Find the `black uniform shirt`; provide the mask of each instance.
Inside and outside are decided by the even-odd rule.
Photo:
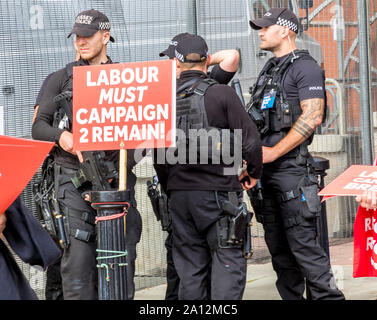
[[[287,95],[288,99],[297,98],[301,101],[309,99],[319,98],[323,99],[325,92],[325,86],[321,68],[314,60],[296,59],[290,66],[287,70],[285,76],[284,75],[283,89]],[[286,56],[278,58],[278,61],[285,58]]]
[[[43,82],[35,102],[34,108],[40,105],[40,101],[42,100],[42,97],[45,91],[47,84],[49,80],[53,74],[54,73],[51,73],[45,78]]]
[[[219,64],[215,64],[217,65],[214,65],[210,72],[209,77],[215,80],[221,84],[228,84],[234,76],[236,72],[232,72],[226,71],[221,68]]]
[[[208,88],[204,98],[204,102],[208,120],[210,127],[237,129],[242,129],[242,158],[246,160],[248,164],[247,168],[250,175],[255,178],[260,178],[262,169],[262,155],[261,144],[258,131],[250,119],[236,93],[231,87],[221,84],[216,84]],[[179,164],[175,165],[168,165],[168,169],[167,190],[211,190],[234,191],[241,191],[242,187],[239,181],[237,175],[224,175],[224,168],[227,166],[220,164],[186,164],[182,165]],[[196,78],[205,78],[206,76],[203,72],[197,71],[183,71],[177,81],[177,88],[186,82]],[[159,166],[155,166],[157,172],[161,182],[166,181],[166,177],[167,171],[160,170]]]

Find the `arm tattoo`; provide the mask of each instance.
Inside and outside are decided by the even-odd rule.
[[[299,118],[293,127],[294,130],[306,139],[312,134],[314,130],[309,126],[308,127],[307,123],[300,118]]]
[[[324,104],[324,99],[309,99],[301,102],[302,113],[291,129],[295,130],[299,134],[306,139],[311,136],[314,132],[317,126],[321,123],[323,114]]]

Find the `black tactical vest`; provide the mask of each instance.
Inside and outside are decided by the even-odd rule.
[[[249,109],[254,106],[263,119],[263,126],[259,125],[259,130],[263,136],[281,132],[282,139],[284,137],[302,113],[299,99],[289,99],[283,89],[283,85],[287,70],[294,61],[300,59],[316,61],[310,55],[307,50],[295,50],[293,54],[288,55],[277,64],[275,62],[275,58],[271,58],[266,64],[259,75],[256,84],[250,90],[252,98],[247,107]],[[264,98],[275,95],[275,99],[272,107],[263,109]],[[325,100],[325,110],[327,105]]]
[[[58,111],[55,113],[54,118],[53,126],[62,129],[66,129],[70,131],[72,130],[73,112],[72,102],[73,82],[73,67],[77,65],[77,62],[73,62],[66,65],[65,69],[67,76],[67,78],[62,88],[62,92],[56,96],[53,100],[59,107]],[[62,122],[66,122],[63,125]]]
[[[218,83],[214,80],[209,78],[203,79],[197,79],[197,78],[187,82],[177,89],[176,108],[176,121],[177,129],[181,129],[185,133],[188,138],[189,134],[189,130],[193,129],[197,130],[202,129],[210,129],[204,103],[204,96],[209,87]]]
[[[177,131],[177,148],[184,146],[186,147],[187,157],[189,157],[189,152],[196,150],[189,148],[196,144],[197,156],[201,158],[204,154],[211,163],[220,163],[223,155],[223,150],[229,151],[232,157],[236,146],[241,150],[239,145],[241,142],[235,136],[234,131],[230,129],[223,129],[212,127],[209,124],[204,102],[205,94],[209,87],[219,82],[209,78],[195,78],[185,83],[177,89],[176,106],[176,128],[182,131],[179,134]],[[182,132],[185,135],[181,136]]]

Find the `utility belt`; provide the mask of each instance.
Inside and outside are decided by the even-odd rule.
[[[32,188],[33,199],[36,205],[38,219],[47,232],[56,240],[57,234],[56,228],[57,228],[54,217],[53,212],[53,206],[52,199],[55,195],[54,178],[54,168],[53,159],[50,154],[45,160],[42,166],[42,176],[33,183]]]
[[[48,156],[42,166],[42,177],[33,184],[33,196],[36,206],[39,219],[42,225],[50,235],[63,249],[68,247],[69,243],[69,239],[67,236],[67,230],[69,230],[67,218],[61,210],[58,200],[58,179],[57,179],[62,167],[54,163],[52,156]]]
[[[59,175],[63,175],[67,176],[67,182],[71,180],[71,178],[77,171],[77,170],[64,167],[55,163],[51,162],[42,172],[42,178],[37,181],[33,185],[33,195],[37,209],[38,217],[42,225],[50,235],[63,249],[68,247],[70,243],[69,236],[85,242],[91,242],[95,240],[95,233],[89,231],[76,228],[71,228],[68,217],[72,217],[73,216],[93,226],[95,225],[95,215],[90,212],[85,212],[60,205],[58,200],[59,188]]]
[[[290,207],[298,210],[292,210],[292,213],[296,212],[296,215],[289,215],[291,214],[284,215],[283,221],[284,225],[288,228],[306,221],[312,221],[320,215],[321,209],[321,203],[318,194],[319,190],[318,181],[318,177],[314,174],[309,172],[306,176],[302,178],[295,189],[283,192],[277,197],[266,199],[262,196],[258,196],[256,186],[247,192],[252,206],[258,222],[265,224],[275,223],[277,220],[277,216],[270,214],[264,214],[264,210],[269,212],[273,212],[276,210],[268,210],[268,208],[273,208],[280,207],[282,203],[292,202]],[[262,195],[262,187],[260,184],[260,189],[258,190]]]
[[[251,239],[251,232],[250,227],[251,225],[252,213],[248,211],[245,203],[243,201],[240,206],[239,204],[237,192],[228,192],[228,200],[219,200],[217,192],[215,192],[216,199],[218,207],[220,208],[223,214],[217,222],[217,230],[218,244],[219,248],[243,248],[243,254],[246,259],[251,258],[253,253]]]
[[[66,217],[71,217],[73,216],[89,224],[94,227],[95,225],[95,215],[92,213],[84,211],[74,209],[66,207],[63,207],[62,211],[65,218]],[[78,240],[86,242],[94,242],[96,239],[96,234],[93,232],[77,228],[71,228],[69,224],[69,219],[67,219],[66,231],[69,231],[66,233]]]
[[[63,224],[64,230],[60,231],[60,235],[65,234],[63,235],[67,238],[67,242],[69,246],[69,236],[81,241],[86,242],[94,242],[96,238],[95,231],[95,213],[87,211],[77,210],[73,208],[64,206],[60,206],[61,214],[63,218],[64,226]],[[80,170],[78,169],[73,169],[65,167],[55,164],[56,179],[57,189],[57,194],[59,194],[58,189],[59,188],[58,184],[62,182],[58,180],[58,175],[64,175],[63,180],[69,182],[73,183],[74,178]],[[74,228],[70,225],[70,221],[73,217],[80,220],[90,225],[90,229],[93,229],[93,232],[84,229]]]

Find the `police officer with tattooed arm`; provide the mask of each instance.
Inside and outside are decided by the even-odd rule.
[[[277,274],[276,288],[283,299],[298,300],[303,299],[306,284],[306,299],[345,299],[342,293],[337,287],[331,269],[329,258],[319,243],[318,236],[317,220],[321,210],[320,200],[318,196],[318,181],[313,168],[313,160],[308,151],[308,146],[312,140],[315,129],[321,124],[326,104],[325,79],[324,74],[319,66],[306,50],[297,50],[295,41],[299,26],[298,18],[287,8],[273,8],[260,19],[250,21],[250,25],[253,29],[258,30],[261,41],[260,48],[273,53],[274,57],[269,60],[261,71],[253,88],[251,100],[247,106],[248,113],[257,125],[261,135],[263,147],[263,173],[261,181],[263,199],[262,205],[254,192],[249,192],[257,220],[263,224],[266,242],[272,257],[273,268]]]
[[[64,250],[61,262],[61,273],[64,299],[69,300],[75,299],[86,300],[98,299],[97,281],[96,240],[95,220],[96,212],[88,202],[84,200],[84,195],[90,190],[117,190],[117,185],[119,162],[119,151],[114,151],[81,153],[73,149],[72,120],[73,67],[78,66],[108,64],[113,63],[107,53],[107,43],[116,41],[110,34],[110,23],[106,15],[96,10],[92,9],[80,13],[76,18],[72,31],[68,36],[75,35],[75,47],[80,55],[80,59],[69,64],[64,68],[52,74],[48,81],[39,105],[38,112],[32,128],[32,135],[34,139],[50,141],[55,141],[57,145],[52,153],[52,163],[48,166],[47,176],[53,183],[46,193],[53,191],[46,205],[52,202],[56,220],[50,224],[51,229],[58,228],[57,235]],[[136,177],[131,171],[135,163],[133,154],[130,150],[127,154],[127,187],[131,195],[131,206],[127,213],[127,225],[133,227],[127,228],[126,246],[127,252],[127,261],[128,299],[132,299],[134,295],[134,284],[133,280],[136,254],[136,244],[140,241],[141,229],[141,218],[136,206],[134,187],[136,183]],[[47,211],[52,206],[45,206],[47,215],[52,215]],[[90,169],[94,170],[95,174],[89,174]]]
[[[161,182],[166,184],[164,188],[169,194],[169,209],[172,221],[173,237],[173,259],[180,281],[178,299],[199,300],[208,299],[208,277],[210,273],[211,283],[210,299],[223,299],[242,300],[246,279],[246,260],[244,256],[242,241],[246,230],[246,207],[242,200],[242,186],[238,179],[237,164],[226,164],[222,157],[218,163],[212,158],[207,157],[194,159],[201,146],[197,146],[197,140],[192,136],[188,139],[188,133],[213,130],[217,132],[234,131],[238,128],[242,133],[242,145],[237,150],[233,150],[249,163],[243,174],[249,176],[248,188],[252,187],[261,174],[262,166],[261,144],[256,127],[249,119],[235,91],[229,86],[218,83],[207,76],[207,69],[211,60],[206,43],[202,37],[195,35],[187,35],[179,40],[174,50],[175,60],[180,73],[177,83],[177,132],[186,133],[178,137],[176,152],[180,153],[182,146],[184,156],[190,155],[190,159],[179,157],[178,162],[170,161],[167,153],[165,165],[158,162],[155,168]],[[225,143],[215,145],[224,147]],[[239,165],[243,165],[241,159]]]

